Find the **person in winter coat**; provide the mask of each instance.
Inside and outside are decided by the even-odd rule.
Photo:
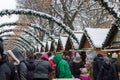
[[[7,57],[3,52],[4,52],[4,47],[2,38],[0,38],[0,80],[15,80],[14,77],[15,72],[14,74],[15,70],[14,72],[14,66],[8,62]],[[11,67],[10,68],[10,66],[11,66]]]
[[[87,68],[81,68],[81,71],[80,78],[78,79],[83,80],[92,80],[88,72]]]
[[[26,75],[27,79],[28,80],[33,80],[34,76],[35,64],[33,56],[30,56],[27,61],[26,63],[27,69],[27,77]]]
[[[106,57],[104,57],[104,62],[103,62],[97,77],[97,80],[115,80],[115,77],[113,67],[111,65],[110,58]]]
[[[45,59],[50,63],[52,70],[52,71],[49,75],[49,79],[52,80],[54,76],[55,66],[55,65],[52,60],[51,61],[48,57],[48,55],[49,54],[45,53],[44,54],[43,53],[41,57]]]
[[[17,73],[16,73],[18,76],[19,80],[28,80],[26,79],[27,71],[27,67],[24,61],[24,58],[21,51],[19,49],[15,48],[11,50],[6,51],[8,52],[8,57],[10,62],[11,62],[15,65]]]
[[[61,53],[60,55],[59,53],[55,55],[53,61],[54,59],[54,61],[56,65],[56,69],[57,71],[56,72],[57,78],[72,78],[72,76],[69,65],[67,62],[68,61],[66,61],[62,58]]]
[[[80,78],[79,77],[81,73],[80,68],[83,68],[84,66],[84,62],[82,61],[80,56],[79,53],[76,53],[76,55],[72,63],[70,64],[71,66],[72,75],[76,78]]]
[[[94,80],[96,80],[101,67],[103,62],[103,55],[101,54],[97,54],[97,57],[94,58],[93,65],[93,76]]]
[[[114,75],[115,75],[115,79],[113,80],[119,80],[119,75],[118,75],[120,71],[120,66],[117,60],[118,55],[115,53],[113,53],[112,56],[111,60],[111,64],[115,72]]]
[[[43,54],[42,56],[46,56],[46,57],[48,61],[51,65],[52,69],[52,71],[55,71],[55,65],[52,59],[54,56],[53,57],[52,53],[48,52],[50,53]],[[51,55],[50,56],[50,54],[51,54]]]
[[[50,63],[48,61],[48,56],[43,55],[38,58],[37,59],[35,62],[35,67],[34,76],[34,80],[49,80],[50,78],[49,74],[50,75],[52,71],[52,69]]]

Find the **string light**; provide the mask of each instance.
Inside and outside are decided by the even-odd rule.
[[[108,55],[112,54],[110,53],[109,51]]]

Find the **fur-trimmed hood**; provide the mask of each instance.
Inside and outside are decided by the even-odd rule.
[[[17,49],[12,49],[14,50],[9,50],[7,51],[10,56],[15,60],[15,64],[14,62],[15,65],[19,65],[20,62],[24,60],[24,58],[21,51]]]

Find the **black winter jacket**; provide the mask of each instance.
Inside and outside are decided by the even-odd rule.
[[[14,75],[15,74],[14,71],[11,71],[14,70],[14,66],[8,62],[8,63],[6,57],[3,57],[3,59],[0,60],[0,80],[14,80]],[[10,69],[10,65],[12,66]],[[10,65],[9,65],[10,64]],[[12,68],[12,69],[11,68]]]

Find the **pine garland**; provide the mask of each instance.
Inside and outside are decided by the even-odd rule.
[[[30,24],[26,24],[32,28],[34,28],[43,32],[52,40],[53,44],[55,43],[56,46],[58,44],[56,43],[54,38],[47,32],[49,31],[47,31],[43,28],[38,25],[32,24],[28,23]],[[10,22],[11,23],[6,23],[0,24],[0,28],[4,27],[5,26],[14,26],[18,25],[22,26],[24,24],[22,23]]]
[[[42,47],[44,47],[44,46],[40,40],[35,36],[31,33],[25,30],[22,31],[29,35],[33,37],[37,42],[38,40],[38,44],[39,42]],[[7,29],[9,30],[5,30],[1,32],[0,33],[1,34],[2,34],[6,32],[10,32],[14,30],[15,29]]]
[[[26,50],[22,47],[19,45],[13,44],[11,48],[10,47],[11,50],[15,48],[18,48],[19,50],[19,48],[23,50],[24,51],[28,51]]]
[[[17,44],[15,45],[19,46],[17,45],[21,46],[22,49],[22,47],[27,51],[31,50],[29,49],[25,46],[22,44],[18,42],[14,42],[13,44]]]
[[[20,47],[25,49],[25,50],[29,51],[30,49],[24,45],[18,42],[14,42],[13,44],[15,44]]]
[[[34,48],[32,49],[35,50],[35,47],[27,40],[21,36],[18,36],[18,37],[27,43]],[[0,36],[1,37],[11,37],[13,35],[7,34]],[[18,39],[18,38],[17,37],[17,39]]]
[[[103,7],[105,7],[105,9],[111,14],[109,15],[113,15],[116,19],[117,20],[113,23],[117,25],[116,26],[120,27],[120,12],[117,11],[119,11],[118,7],[116,7],[115,3],[114,6],[111,2],[111,6],[109,0],[100,0]],[[109,4],[108,5],[108,3],[109,3]]]
[[[17,39],[16,38],[15,42],[20,42],[21,44],[25,44],[25,46],[29,49],[31,49],[31,47],[25,42],[21,40]],[[4,41],[8,41],[10,39],[4,39]]]
[[[114,23],[113,23],[111,28],[108,34],[107,33],[107,37],[105,41],[109,40],[107,39],[110,35],[111,33],[112,35],[111,31],[113,28],[120,27],[120,12],[118,12],[119,10],[117,6],[115,5],[117,4],[113,4],[110,2],[108,1],[110,0],[99,0],[101,3],[104,8],[105,6],[105,9],[111,14],[109,15],[114,15],[112,16],[116,18],[116,19]],[[106,44],[104,41],[103,45],[103,49],[106,45]],[[111,4],[110,4],[110,3],[111,3]]]
[[[18,37],[20,38],[16,38],[18,39],[21,38],[20,39],[28,44],[32,47],[33,47],[34,50],[36,48],[28,41],[21,36]],[[7,34],[5,35],[0,36],[1,37],[11,37],[13,35]]]
[[[63,29],[65,29],[63,30],[67,33],[79,44],[79,41],[78,40],[71,29],[67,26],[61,22],[61,21],[54,17],[48,14],[47,14],[40,12],[28,9],[19,9],[17,10],[6,10],[0,11],[0,16],[9,15],[15,14],[18,15],[18,14],[21,15],[32,15],[38,17],[40,17],[41,19],[41,17],[45,19],[47,19],[54,22]]]
[[[25,30],[22,31],[29,35],[33,37],[39,44],[40,42],[40,44],[44,49],[44,46],[42,42],[42,41],[39,40],[38,37],[34,36],[32,33]],[[0,33],[1,34],[2,34],[6,32],[10,32],[14,30],[15,29],[7,29],[9,30],[5,30],[1,32]]]

